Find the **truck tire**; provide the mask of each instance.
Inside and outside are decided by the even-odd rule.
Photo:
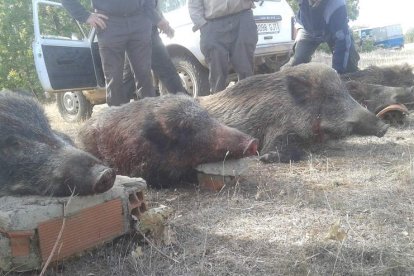
[[[172,56],[171,59],[176,68],[179,75],[184,86],[190,95],[194,97],[203,96],[210,94],[209,84],[208,77],[208,70],[204,67],[194,58],[190,56],[186,55],[179,55],[177,56]],[[160,90],[161,94],[166,93],[161,84]]]
[[[56,97],[58,109],[61,116],[65,121],[70,123],[79,122],[87,119],[91,117],[93,106],[86,98],[81,91],[66,91],[68,92],[57,93]]]

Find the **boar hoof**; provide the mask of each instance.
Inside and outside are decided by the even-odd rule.
[[[270,152],[261,156],[260,156],[259,160],[265,163],[271,163],[280,162],[280,156],[278,152]]]
[[[291,147],[288,149],[289,150],[276,152],[272,151],[261,156],[260,156],[259,160],[265,163],[270,163],[281,162],[283,163],[296,162],[301,160],[304,153],[300,148]]]

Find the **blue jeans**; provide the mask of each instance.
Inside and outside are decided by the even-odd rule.
[[[314,53],[320,44],[326,42],[332,51],[334,47],[334,42],[330,41],[326,41],[322,38],[318,38],[311,35],[303,29],[299,29],[297,34],[296,39],[293,50],[294,50],[294,54],[291,58],[287,66],[293,66],[304,63],[309,63],[311,60]],[[346,68],[346,73],[358,71],[358,62],[360,58],[355,48],[353,39],[349,51],[349,56]]]

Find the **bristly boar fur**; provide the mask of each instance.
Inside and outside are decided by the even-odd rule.
[[[341,78],[345,81],[351,81],[349,80],[358,81],[364,83],[380,85],[395,87],[408,86],[414,86],[414,80],[413,67],[406,63],[401,65],[381,66],[369,66],[368,68],[355,72],[341,75]]]
[[[196,101],[188,96],[176,95],[168,95],[160,97],[147,98],[118,107],[111,107],[85,123],[79,133],[79,137],[83,148],[97,157],[116,170],[118,174],[143,177],[151,187],[166,187],[179,181],[184,177],[192,173],[194,168],[201,163],[216,162],[231,158],[238,158],[256,154],[258,145],[257,140],[235,129],[227,127],[210,116],[206,110],[202,109]]]
[[[113,186],[115,179],[115,171],[103,165],[101,161],[89,154],[76,148],[70,138],[66,135],[52,130],[42,107],[34,98],[25,96],[21,93],[16,93],[1,91],[0,96],[0,196],[15,195],[36,195],[59,196],[69,196],[73,193],[79,195],[90,195],[107,191]]]
[[[349,94],[337,73],[327,65],[316,63],[308,63],[289,68],[272,74],[252,76],[217,94],[199,98],[200,104],[208,110],[211,115],[215,117],[221,122],[244,132],[259,139],[260,143],[260,153],[264,155],[262,161],[269,162],[281,161],[285,162],[300,160],[307,145],[331,138],[338,138],[353,134],[382,136],[387,131],[387,126],[354,100]]]

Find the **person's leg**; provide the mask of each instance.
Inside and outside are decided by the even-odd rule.
[[[159,79],[166,88],[170,94],[175,94],[181,92],[187,93],[186,89],[183,86],[180,78],[174,65],[171,60],[166,48],[162,41],[160,37],[157,29],[152,30],[152,60],[151,67],[154,73]]]
[[[137,99],[138,95],[137,93],[137,89],[134,77],[134,72],[133,74],[129,59],[127,55],[125,55],[125,60],[123,72],[123,78],[122,93],[128,97],[130,99]]]
[[[310,62],[315,51],[321,42],[312,38],[304,29],[299,29],[296,38],[293,50],[294,54],[293,55],[288,63],[291,66],[295,66],[299,64],[305,63],[309,63]]]
[[[210,92],[214,93],[225,89],[227,84],[228,69],[229,59],[228,48],[231,40],[228,38],[232,35],[231,30],[231,26],[223,19],[211,22],[209,22],[201,29],[200,43],[200,47],[203,54],[209,67],[209,74]]]
[[[346,73],[350,73],[355,72],[359,70],[358,65],[358,63],[360,59],[359,53],[357,52],[355,43],[352,34],[348,35],[350,36],[347,36],[345,45],[347,50],[346,51],[345,57],[347,58],[346,68],[344,72],[341,72],[341,74]],[[335,37],[331,37],[327,43],[332,53],[334,53],[333,52],[335,48]]]
[[[234,26],[237,27],[233,30],[238,34],[234,42],[230,55],[230,60],[233,66],[235,71],[238,75],[238,79],[240,80],[253,75],[254,73],[254,54],[258,38],[257,26],[255,23],[252,11],[250,10],[242,13],[234,17]]]
[[[347,73],[355,72],[359,70],[358,65],[358,63],[360,59],[360,57],[356,49],[354,40],[351,34],[351,42],[349,52],[349,57],[347,65],[346,72]]]
[[[151,68],[151,53],[152,55],[151,38],[152,25],[148,17],[143,14],[135,16],[128,19],[128,26],[130,30],[129,40],[128,41],[126,51],[133,71],[135,75],[136,87],[142,87],[142,97],[152,97],[156,96],[152,81]]]
[[[107,27],[105,30],[98,33],[98,40],[99,48],[106,84],[106,92],[107,104],[111,106],[116,106],[126,103],[130,100],[122,93],[122,79],[126,42],[127,36],[125,36],[123,31],[124,27],[124,22],[121,20],[110,18],[107,21]]]

